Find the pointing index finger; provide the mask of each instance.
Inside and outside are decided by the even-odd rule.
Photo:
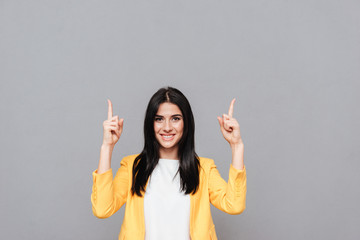
[[[233,114],[233,110],[235,99],[234,97],[230,104],[228,115],[232,118]]]
[[[108,120],[111,120],[113,115],[113,111],[112,102],[111,103],[110,99],[108,99]]]

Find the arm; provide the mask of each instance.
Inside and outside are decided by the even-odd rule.
[[[237,214],[241,214],[244,210],[246,206],[246,171],[245,166],[242,170],[236,169],[231,163],[230,165],[228,182],[226,183],[224,179],[221,176],[213,160],[211,160],[210,165],[209,176],[208,181],[210,202],[217,208],[222,211],[233,215]]]
[[[93,214],[100,218],[105,218],[109,217],[113,214],[126,202],[128,186],[128,170],[127,163],[125,158],[121,161],[121,165],[114,179],[112,174],[111,163],[112,152],[114,147],[121,135],[123,127],[123,119],[119,119],[118,115],[113,117],[113,110],[112,103],[108,98],[108,119],[103,122],[103,143],[101,147],[100,158],[98,168],[93,173],[93,184],[91,198]]]
[[[106,171],[102,173],[98,173],[98,169],[93,172],[93,184],[91,198],[92,206],[92,210],[94,215],[99,218],[105,218],[109,217],[119,210],[126,201],[128,192],[129,183],[129,179],[128,164],[125,157],[121,160],[121,165],[116,174],[115,178],[113,179],[112,169],[111,168]]]
[[[224,114],[222,118],[218,116],[218,120],[220,125],[220,129],[226,141],[230,144],[232,151],[232,164],[230,165],[228,183],[225,182],[220,175],[213,160],[210,162],[209,185],[209,190],[210,200],[213,205],[219,209],[230,214],[239,214],[243,212],[245,208],[246,198],[246,170],[244,166],[244,145],[241,137],[239,124],[235,118],[233,118],[233,108],[235,100],[234,98],[230,105],[228,115]]]
[[[107,171],[111,168],[111,164],[112,152],[115,146],[103,144],[101,147],[100,154],[100,158],[98,166],[97,173],[101,174]]]

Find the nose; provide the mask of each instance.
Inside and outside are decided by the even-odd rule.
[[[164,131],[169,132],[173,129],[172,128],[170,120],[166,120],[165,123],[164,127]]]

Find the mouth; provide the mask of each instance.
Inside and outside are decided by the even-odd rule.
[[[166,141],[170,141],[174,139],[175,134],[160,134],[162,138],[162,140]]]

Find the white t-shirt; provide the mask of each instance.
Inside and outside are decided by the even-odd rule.
[[[185,195],[184,192],[180,192],[180,173],[177,173],[176,177],[174,178],[179,166],[179,160],[165,159],[159,159],[159,161],[149,178],[149,180],[144,197],[145,236],[145,240],[166,240],[170,239],[175,240],[190,240],[190,234],[189,229],[190,225],[190,194]]]

